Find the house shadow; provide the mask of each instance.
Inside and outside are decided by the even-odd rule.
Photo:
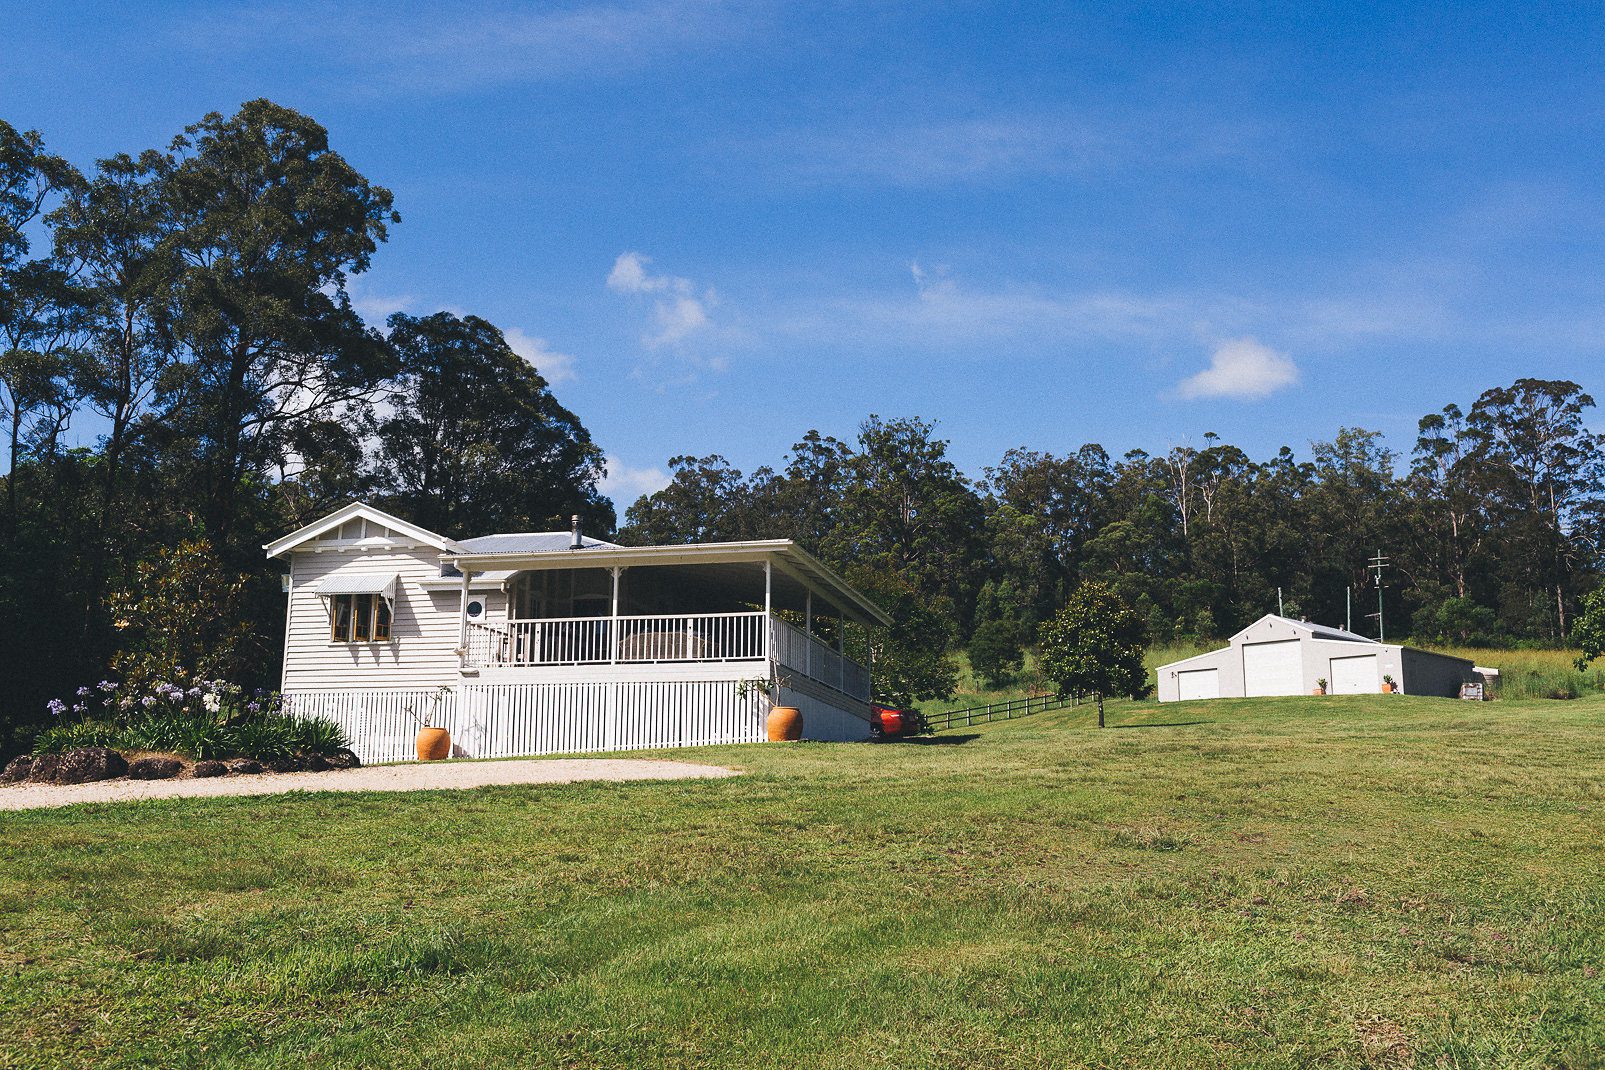
[[[898,741],[904,744],[920,746],[946,746],[963,745],[981,737],[978,733],[955,735],[938,735],[906,737]]]

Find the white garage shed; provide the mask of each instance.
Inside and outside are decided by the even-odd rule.
[[[1384,644],[1345,630],[1269,614],[1230,638],[1228,647],[1162,666],[1157,670],[1157,694],[1160,702],[1209,698],[1305,695],[1312,693],[1320,679],[1326,679],[1329,694],[1373,694],[1382,691],[1383,676],[1391,676],[1402,693],[1457,698],[1462,684],[1480,681],[1470,661],[1393,644]]]

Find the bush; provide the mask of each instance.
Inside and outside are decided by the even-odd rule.
[[[95,688],[79,688],[75,704],[53,699],[48,708],[60,719],[76,714],[77,720],[64,719],[37,734],[32,753],[43,754],[95,746],[179,754],[198,760],[237,758],[284,761],[299,755],[335,756],[348,749],[349,742],[337,723],[324,718],[297,719],[283,713],[279,696],[258,694],[248,699],[239,687],[220,681],[193,681],[188,688],[161,682],[144,694],[136,694],[105,680]]]
[[[1005,686],[1023,665],[1023,652],[1019,627],[1013,620],[999,620],[986,621],[976,629],[969,646],[969,655],[972,668],[987,685],[995,689]]]

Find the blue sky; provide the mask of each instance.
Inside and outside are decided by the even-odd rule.
[[[674,3],[21,4],[1,1],[0,115],[79,163],[162,143],[198,116],[262,95],[314,115],[360,171],[394,191],[403,222],[352,291],[365,315],[447,308],[490,318],[544,371],[613,459],[612,491],[622,507],[660,481],[668,456],[721,452],[743,469],[774,462],[812,426],[847,439],[866,413],[934,418],[972,475],[1014,445],[1061,452],[1093,440],[1114,451],[1195,444],[1210,430],[1260,455],[1360,424],[1408,450],[1418,416],[1522,375],[1571,378],[1596,391],[1605,343],[1605,82],[1598,71],[1605,15],[1590,6],[1197,5]]]

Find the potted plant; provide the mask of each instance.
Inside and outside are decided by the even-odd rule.
[[[803,718],[800,708],[773,704],[777,696],[789,680],[777,674],[765,677],[756,677],[742,680],[737,683],[737,694],[742,700],[753,694],[761,694],[770,701],[771,707],[766,719],[766,729],[767,739],[772,742],[797,741],[802,738]]]
[[[1397,686],[1393,676],[1384,674],[1383,679],[1382,692],[1389,694],[1397,692]]]
[[[451,755],[451,738],[448,729],[433,724],[438,718],[440,704],[451,691],[451,687],[443,685],[432,694],[428,711],[422,714],[411,704],[405,707],[406,711],[419,725],[415,742],[417,759],[421,761],[432,761],[444,759]]]
[[[1324,678],[1318,678],[1315,688],[1311,694],[1318,696],[1324,696],[1327,692],[1327,680]]]

